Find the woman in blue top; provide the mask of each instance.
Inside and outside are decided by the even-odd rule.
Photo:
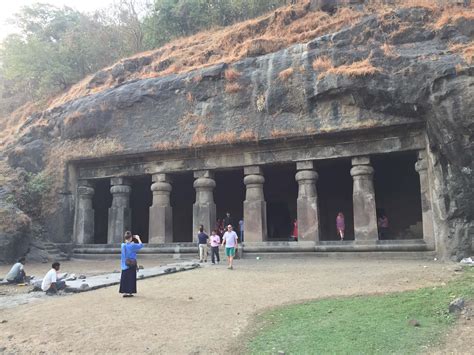
[[[133,297],[133,293],[137,293],[136,286],[136,272],[137,268],[136,261],[136,252],[142,248],[143,248],[143,243],[138,235],[132,235],[130,231],[126,231],[124,237],[124,243],[121,244],[121,276],[119,293],[123,293],[123,297]],[[131,266],[126,264],[126,259],[130,259],[135,260],[135,265]],[[133,242],[134,238],[138,242],[136,243]]]

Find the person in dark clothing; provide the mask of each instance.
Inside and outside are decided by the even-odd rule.
[[[209,239],[209,237],[205,232],[204,234],[204,229],[203,225],[201,225],[199,231],[197,238],[198,238],[199,256],[200,262],[207,262],[207,247]]]
[[[229,225],[232,225],[233,229],[235,227],[233,221],[232,216],[231,218],[230,212],[226,212],[226,215],[223,220],[223,224],[225,227]]]

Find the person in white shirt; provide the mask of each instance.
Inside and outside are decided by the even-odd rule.
[[[63,289],[67,286],[66,285],[65,281],[58,279],[57,272],[59,271],[60,267],[60,263],[55,261],[52,265],[52,269],[48,271],[48,272],[43,279],[41,287],[43,291],[44,291],[48,294],[53,294],[58,293],[56,292]]]
[[[225,245],[226,256],[228,257],[228,269],[233,269],[233,261],[235,254],[236,251],[238,247],[238,239],[237,234],[233,231],[233,227],[229,224],[227,227],[227,231],[224,233],[223,238],[223,243],[221,244]]]
[[[5,278],[9,283],[14,283],[18,284],[20,283],[24,283],[26,275],[24,269],[25,259],[26,258],[22,257],[18,260],[18,262],[14,264],[8,273]]]

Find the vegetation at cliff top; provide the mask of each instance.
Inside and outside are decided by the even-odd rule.
[[[202,30],[218,26],[225,26],[254,17],[284,4],[285,0],[134,0],[116,0],[112,7],[90,14],[81,13],[68,7],[59,8],[48,4],[38,3],[23,8],[13,19],[21,32],[7,36],[0,45],[0,116],[11,111],[26,101],[46,98],[69,87],[86,76],[119,60],[133,54],[158,47],[177,37],[188,36]]]
[[[68,8],[58,8],[48,5],[35,5],[25,8],[16,17],[21,33],[8,36],[0,45],[0,128],[4,137],[17,130],[32,112],[53,108],[80,97],[100,92],[129,80],[149,78],[184,72],[219,63],[231,63],[243,58],[274,52],[295,43],[302,43],[358,22],[366,15],[377,13],[382,20],[385,16],[391,21],[393,11],[399,7],[420,6],[429,9],[432,30],[463,20],[474,18],[473,7],[465,8],[451,7],[425,0],[397,0],[393,6],[381,5],[380,1],[370,1],[364,9],[339,8],[333,15],[320,11],[309,11],[309,0],[297,0],[295,5],[276,8],[295,1],[291,0],[270,0],[265,2],[257,0],[116,0],[116,4],[109,9],[91,14],[84,14]],[[334,68],[329,60],[327,63],[313,63],[313,67],[356,75],[378,71],[368,63],[361,62],[358,67],[350,66]],[[472,58],[472,45],[453,45],[450,50],[464,56],[468,63]],[[230,83],[227,88],[230,93],[238,90],[236,83]],[[390,44],[383,50],[389,54]]]

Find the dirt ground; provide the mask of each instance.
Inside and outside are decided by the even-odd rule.
[[[317,298],[392,292],[413,289],[425,286],[441,285],[456,276],[455,265],[431,261],[341,259],[323,258],[304,258],[300,259],[245,259],[236,261],[234,270],[227,270],[224,264],[216,265],[205,264],[199,269],[138,281],[138,296],[131,298],[121,298],[116,286],[85,293],[63,296],[45,296],[33,302],[8,308],[1,307],[5,298],[12,297],[12,291],[7,292],[5,286],[0,286],[0,324],[0,349],[7,353],[45,353],[50,354],[81,353],[105,354],[109,353],[198,354],[223,354],[237,348],[242,336],[257,314],[270,307]],[[88,275],[116,270],[119,266],[117,261],[72,261],[62,263],[61,271]],[[460,342],[451,340],[440,348],[426,350],[447,353],[470,353],[468,344],[474,344],[472,320],[466,321],[458,326],[464,338]],[[44,264],[27,265],[27,272],[41,277],[50,267]],[[146,267],[165,264],[165,260],[144,260],[142,264]],[[8,268],[0,265],[0,275],[4,275]]]

